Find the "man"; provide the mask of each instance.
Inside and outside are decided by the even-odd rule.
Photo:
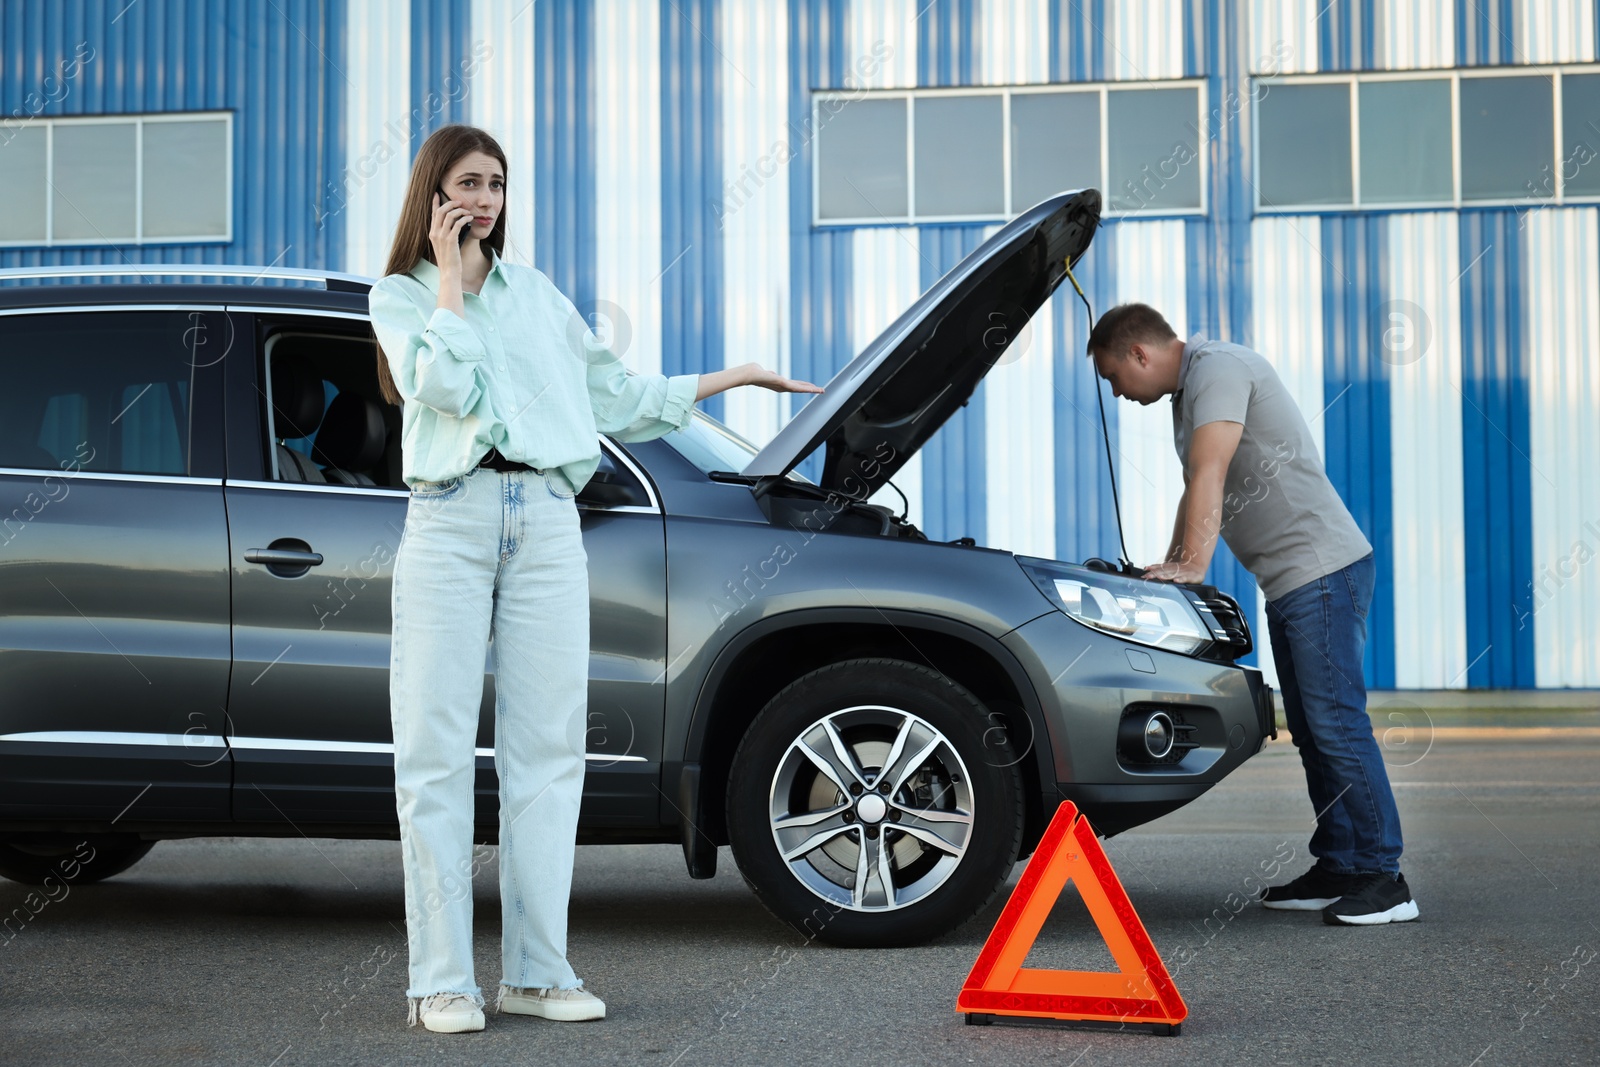
[[[1370,925],[1414,920],[1419,912],[1399,868],[1402,842],[1398,811],[1368,716],[1362,667],[1367,615],[1376,575],[1371,547],[1328,479],[1303,416],[1271,365],[1261,355],[1242,346],[1195,337],[1183,343],[1156,309],[1137,303],[1114,307],[1096,323],[1088,343],[1089,355],[1116,395],[1147,405],[1171,393],[1175,444],[1186,479],[1165,561],[1146,568],[1146,578],[1177,582],[1202,582],[1220,535],[1260,584],[1267,602],[1268,627],[1289,729],[1300,753],[1317,822],[1309,847],[1316,862],[1306,875],[1267,890],[1261,900],[1269,909],[1320,910],[1329,925]]]

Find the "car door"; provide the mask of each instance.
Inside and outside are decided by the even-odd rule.
[[[253,317],[257,359],[233,364],[228,382],[230,426],[225,497],[232,548],[235,667],[229,693],[230,741],[237,767],[234,808],[237,819],[310,825],[390,826],[396,822],[388,684],[391,580],[409,495],[400,477],[400,410],[382,403],[377,390],[375,345],[362,314],[260,312]],[[579,496],[592,598],[589,766],[582,817],[588,826],[635,826],[654,822],[661,731],[665,585],[664,540],[661,513],[641,473],[609,457],[603,474]],[[494,684],[487,657],[478,735],[477,822],[488,829],[497,824],[497,783],[493,773]],[[382,442],[364,452],[349,442],[363,437],[352,424],[371,426],[376,408]]]
[[[228,819],[231,782],[223,719],[230,665],[228,543],[222,496],[221,368],[198,355],[231,337],[231,324],[221,307],[130,307],[125,310],[58,307],[0,313],[0,354],[6,386],[0,393],[0,821],[71,820],[136,831],[142,824],[209,826]]]

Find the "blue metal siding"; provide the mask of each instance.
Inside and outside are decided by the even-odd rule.
[[[1051,326],[1057,339],[1052,442],[1055,449],[1056,557],[1077,562],[1095,556],[1114,560],[1121,555],[1096,391],[1102,387],[1085,352],[1090,324],[1076,293],[1065,282],[1051,301]],[[1050,5],[1050,79],[1055,82],[1093,81],[1103,77],[1107,18],[1104,0],[1060,0]],[[1097,315],[1115,303],[1116,247],[1114,227],[1101,231],[1074,272]],[[1114,442],[1118,433],[1118,402],[1106,395],[1107,431]]]
[[[1595,258],[1592,210],[1445,210],[1446,230],[1378,212],[1297,216],[1299,259],[1265,243],[1295,235],[1254,221],[1249,67],[1291,40],[1294,69],[1348,70],[1588,59],[1599,20],[1570,0],[1532,8],[1518,0],[1453,0],[1445,9],[1374,0],[1272,6],[1240,0],[1121,6],[1102,0],[1057,0],[1001,10],[1011,0],[780,0],[762,12],[787,27],[788,70],[760,86],[792,151],[786,199],[788,304],[773,343],[795,376],[824,383],[854,355],[863,335],[914,282],[926,288],[982,239],[986,225],[928,225],[906,232],[894,286],[857,285],[858,231],[811,226],[815,137],[811,91],[858,84],[853,62],[881,32],[895,43],[894,71],[873,84],[959,86],[1040,78],[1067,82],[1177,74],[1206,79],[1207,216],[1187,221],[1107,225],[1077,272],[1098,312],[1149,287],[1196,331],[1255,344],[1253,322],[1273,331],[1288,379],[1300,374],[1308,417],[1317,415],[1330,477],[1375,546],[1380,577],[1369,625],[1367,681],[1394,685],[1398,657],[1417,663],[1415,621],[1439,610],[1409,586],[1405,641],[1396,631],[1396,546],[1432,537],[1461,547],[1461,562],[1440,562],[1441,574],[1464,585],[1465,682],[1472,687],[1578,684],[1597,670],[1577,584],[1535,597],[1590,515],[1584,504],[1600,487],[1583,463],[1555,467],[1571,436],[1551,427],[1600,423],[1572,368],[1600,341],[1600,326],[1570,310],[1593,298]],[[372,244],[410,150],[444,122],[471,121],[477,96],[450,91],[474,36],[469,5],[431,0],[371,8],[411,44],[374,58],[395,74],[374,105],[351,80],[349,55],[367,40],[347,0],[280,0],[263,6],[150,0],[129,6],[0,1],[0,114],[89,115],[228,110],[233,117],[232,242],[0,249],[0,266],[179,261],[345,268],[346,237]],[[768,72],[730,69],[720,38],[738,0],[641,0],[661,27],[629,40],[649,42],[650,70],[637,80],[661,137],[660,187],[636,196],[654,258],[659,208],[661,368],[669,373],[710,370],[755,356],[726,352],[730,286],[715,211],[731,161],[721,121],[736,79]],[[534,261],[581,309],[593,308],[621,246],[600,247],[598,161],[629,138],[596,136],[619,70],[588,0],[543,0],[516,14],[532,54],[489,36],[497,57],[477,74],[485,97],[526,101],[532,211],[524,216]],[[984,425],[1005,394],[985,384],[926,446],[920,461],[922,523],[931,537],[1005,538],[1004,522],[1044,523],[1061,559],[1117,555],[1118,547],[1082,307],[1064,287],[1035,326],[1051,333],[1053,398],[1026,409],[1053,453],[1054,511],[994,508],[989,472],[1015,443]],[[1449,446],[1432,460],[1454,476],[1454,411],[1460,411],[1460,516],[1425,524],[1395,465],[1425,449],[1427,430],[1408,423],[1435,410],[1440,379],[1400,375],[1382,360],[1381,301],[1423,299],[1439,335],[1460,336],[1460,396],[1445,383]],[[377,182],[347,181],[350,158],[373,152],[362,127],[391,145],[397,159]],[[1251,279],[1282,260],[1299,272],[1278,292],[1297,306],[1254,307]],[[61,97],[27,106],[81,41],[96,49]],[[1221,547],[1208,577],[1251,607],[1255,583]],[[1107,408],[1114,445],[1134,423],[1120,403]],[[1165,483],[1136,501],[1150,523],[1171,487]],[[1011,37],[1048,31],[1036,51]],[[638,319],[654,320],[655,296],[639,304]],[[1141,264],[1159,246],[1180,259]],[[1454,250],[1435,269],[1429,249]],[[1413,250],[1411,231],[1435,235]],[[785,411],[810,400],[784,396]]]
[[[1383,689],[1394,686],[1392,499],[1389,462],[1390,416],[1388,387],[1375,311],[1381,300],[1385,219],[1381,215],[1322,218],[1322,248],[1330,269],[1324,277],[1324,398],[1325,462],[1329,478],[1373,547],[1377,572],[1377,586],[1368,616],[1365,670],[1367,685]]]
[[[931,0],[919,13],[918,66],[918,84],[926,86],[970,85],[978,83],[980,40],[984,27],[977,0]]]
[[[922,449],[924,531],[932,538],[941,541],[969,535],[982,544],[986,537],[987,511],[982,497],[986,467],[985,394],[981,384],[970,401],[955,413]],[[981,21],[975,0],[933,0],[918,19],[917,66],[920,86],[974,85],[979,83]],[[921,286],[924,292],[984,239],[983,225],[920,226]]]
[[[413,128],[412,157],[432,131],[443,125],[469,121],[466,94],[460,91],[450,92],[445,85],[445,77],[460,73],[462,63],[467,62],[471,31],[471,10],[468,4],[438,4],[416,3],[411,8],[411,48],[410,65],[413,114],[422,117],[421,128]]]
[[[696,373],[723,367],[722,246],[713,204],[723,185],[722,146],[719,118],[719,84],[722,78],[722,60],[715,41],[721,27],[715,0],[662,0],[660,13],[662,89],[661,119],[662,185],[662,371],[667,374]],[[722,395],[702,402],[707,413],[720,418],[724,412]]]
[[[930,538],[943,541],[969,535],[982,544],[986,539],[987,516],[983,498],[986,467],[985,453],[984,390],[981,384],[967,405],[956,412],[919,451],[923,459],[923,529]],[[920,286],[924,292],[983,241],[984,226],[927,226],[921,228]]]
[[[1050,51],[1049,61],[1053,81],[1093,81],[1105,79],[1106,51],[1111,22],[1106,0],[1056,0],[1049,9]]]
[[[1090,328],[1086,313],[1075,292],[1068,292],[1070,283],[1063,283],[1050,305],[1056,338],[1057,366],[1052,440],[1055,450],[1056,552],[1057,558],[1079,562],[1092,557],[1117,559],[1121,554],[1096,391],[1102,387],[1085,350]],[[1114,227],[1102,231],[1073,272],[1098,315],[1114,304],[1117,273]],[[1118,401],[1105,391],[1107,430],[1113,443],[1118,439]]]
[[[850,323],[850,304],[853,233],[847,229],[817,229],[812,226],[814,188],[812,178],[815,150],[811,87],[843,86],[846,72],[846,34],[849,0],[791,0],[789,7],[789,111],[790,141],[795,150],[790,170],[791,344],[792,376],[823,384],[853,356]],[[821,455],[813,455],[799,465],[800,472],[812,479],[820,477]]]
[[[346,131],[349,123],[347,87],[349,77],[340,69],[337,57],[345,56],[348,43],[348,20],[345,0],[332,0],[322,21],[326,33],[321,48],[324,71],[322,99],[316,103],[325,123],[322,150],[324,162],[314,186],[312,211],[316,233],[314,258],[310,262],[320,266],[341,265],[347,239],[343,177],[350,166]]]
[[[1248,29],[1235,6],[1223,8],[1197,0],[1184,4],[1185,77],[1206,77],[1207,105],[1205,117],[1191,144],[1197,154],[1192,166],[1200,166],[1201,134],[1212,159],[1206,196],[1210,211],[1206,217],[1185,222],[1187,318],[1190,331],[1251,344],[1249,286],[1229,283],[1234,279],[1250,277],[1252,190],[1245,178],[1250,174],[1249,137],[1246,104],[1250,88],[1248,72]],[[1219,538],[1206,580],[1234,597],[1249,612],[1256,604],[1257,582]],[[1246,662],[1256,663],[1255,653]]]
[[[1539,620],[1529,626],[1519,623],[1532,611],[1531,588],[1533,579],[1528,409],[1520,283],[1524,270],[1521,227],[1514,211],[1474,211],[1461,213],[1460,256],[1469,267],[1462,278],[1462,409],[1468,654],[1474,658],[1468,672],[1469,687],[1532,687],[1536,682],[1533,644]]]
[[[0,249],[0,267],[137,263],[238,263],[321,268],[342,249],[342,220],[325,198],[329,182],[343,172],[343,77],[332,58],[342,53],[344,3],[285,0],[275,6],[240,6],[219,19],[213,9],[172,0],[152,0],[117,11],[110,6],[48,5],[13,1],[0,4],[0,114],[44,117],[224,110],[233,111],[232,241]],[[54,101],[45,96],[46,84],[82,42],[95,50]],[[43,106],[30,105],[29,94],[38,94]]]
[[[1514,41],[1515,13],[1513,0],[1454,0],[1457,62],[1461,65],[1493,65],[1517,62],[1519,58]]]
[[[535,122],[535,221],[534,262],[580,310],[592,308],[596,299],[595,180],[595,90],[593,78],[594,10],[585,0],[545,0],[534,5],[536,86],[539,99]]]
[[[1374,0],[1343,0],[1339,2],[1322,4],[1316,16],[1320,69],[1329,71],[1368,70],[1376,68],[1376,18]]]

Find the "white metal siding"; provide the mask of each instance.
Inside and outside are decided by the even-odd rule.
[[[1462,413],[1459,276],[1459,228],[1453,213],[1408,213],[1389,216],[1387,301],[1405,301],[1414,306],[1388,304],[1389,321],[1381,322],[1390,395],[1395,634],[1395,684],[1401,688],[1464,688],[1469,657],[1465,621]]]
[[[1329,6],[1325,0],[1105,0],[971,0],[930,8],[925,0],[719,0],[699,22],[655,0],[560,0],[557,17],[528,1],[350,0],[329,10],[342,37],[304,74],[272,80],[257,94],[255,69],[287,70],[310,51],[279,10],[227,12],[244,64],[212,70],[158,35],[102,51],[51,116],[225,107],[235,111],[240,158],[269,159],[235,173],[235,245],[147,250],[147,256],[295,263],[327,255],[329,268],[376,274],[384,266],[417,145],[445,116],[414,111],[416,98],[454,72],[411,69],[420,56],[479,56],[464,106],[447,109],[494,133],[508,154],[508,259],[557,262],[570,294],[615,302],[629,318],[628,363],[636,369],[756,361],[779,368],[839,366],[917,298],[931,259],[949,265],[952,233],[934,225],[816,232],[803,220],[809,178],[773,161],[804,148],[790,93],[821,89],[916,87],[921,56],[942,82],[999,85],[1102,76],[1134,80],[1211,76],[1215,114],[1232,75],[1206,66],[1241,39],[1254,73],[1315,71],[1321,66],[1399,70],[1595,60],[1596,13],[1590,0],[1518,0],[1481,4],[1387,1]],[[1600,686],[1600,211],[1590,207],[1388,213],[1372,224],[1337,215],[1252,218],[1229,263],[1239,267],[1218,281],[1225,306],[1250,309],[1249,328],[1231,327],[1272,361],[1306,414],[1321,454],[1336,439],[1347,485],[1390,542],[1377,648],[1398,686],[1507,685]],[[1074,309],[1067,345],[1053,313],[1040,315],[975,397],[983,441],[961,439],[926,466],[915,456],[897,479],[921,523],[926,473],[929,521],[987,528],[986,543],[1046,555],[1113,550],[1099,530],[1057,542],[1073,464],[1095,469],[1100,450],[1054,420],[1098,421],[1082,401],[1082,339]],[[1185,261],[1185,222],[1126,218],[1101,229],[1093,255],[1114,278],[1081,276],[1102,313],[1116,298],[1154,303],[1186,337],[1188,312],[1213,298]],[[1120,403],[1113,443],[1133,559],[1149,563],[1165,550],[1182,484],[1170,437],[1170,406]],[[0,66],[0,112],[14,113],[79,21],[103,32],[117,12],[27,4]],[[1324,366],[1372,366],[1364,323],[1394,298],[1417,304],[1430,329],[1424,357],[1379,365],[1388,393],[1362,378],[1349,397],[1324,396]],[[803,399],[743,388],[721,399],[729,423],[758,442],[769,438]],[[6,249],[6,264],[99,262],[121,249]],[[175,0],[146,0],[117,24],[187,26],[193,10]],[[330,165],[301,191],[279,171],[308,146],[326,143]],[[678,92],[662,55],[678,53],[720,96]],[[1387,423],[1324,428],[1360,395],[1365,405],[1389,404]],[[1213,213],[1250,194],[1253,174],[1220,174]],[[535,244],[534,198],[576,207]],[[323,77],[338,106],[306,112],[305,84]],[[678,225],[692,249],[675,273],[662,235]],[[1343,274],[1374,284],[1374,307],[1345,294]],[[1326,294],[1339,295],[1341,324],[1325,339],[1323,308]],[[1383,234],[1375,254],[1333,235]],[[1273,668],[1257,603],[1258,643],[1268,676]],[[565,73],[540,82],[540,50]],[[282,128],[301,129],[306,142],[283,146]],[[535,190],[535,163],[545,164],[549,185]],[[790,63],[829,73],[799,78]],[[537,94],[559,80],[553,103]]]
[[[851,333],[854,353],[859,353],[920,296],[920,231],[918,227],[862,228],[852,234]],[[917,85],[918,17],[922,5],[914,0],[855,0],[850,4],[846,40],[846,69],[852,72],[852,84],[865,88],[903,88]],[[911,522],[922,525],[923,455],[914,455],[894,478],[895,485],[906,495]],[[894,490],[886,487],[871,496],[872,501],[898,510],[903,506]]]
[[[1455,5],[1451,3],[1407,3],[1402,0],[1387,0],[1378,6],[1376,55],[1379,66],[1391,70],[1449,67],[1456,63],[1455,24]]]
[[[1111,0],[1110,6],[1114,6],[1112,52],[1107,59],[1111,77],[1124,80],[1148,80],[1183,77],[1183,0]]]
[[[1519,63],[1592,62],[1595,58],[1595,5],[1593,0],[1513,0],[1514,50],[1508,61]]]
[[[1145,406],[1120,399],[1117,434],[1113,441],[1118,453],[1117,475],[1127,547],[1134,563],[1140,566],[1164,559],[1171,537],[1176,506],[1184,488],[1181,467],[1174,448],[1170,403],[1164,400]],[[1102,230],[1095,240],[1116,238],[1117,303],[1143,302],[1161,312],[1181,339],[1187,337],[1187,290],[1183,220],[1123,221]]]
[[[846,45],[848,52],[846,64],[848,86],[867,88],[908,88],[917,86],[918,18],[924,14],[926,0],[854,0],[849,5]]]
[[[1055,453],[1052,447],[1056,356],[1053,332],[1054,317],[1047,304],[1018,336],[980,387],[985,408],[985,479],[987,544],[1045,558],[1055,554]],[[997,0],[986,5],[981,80],[987,84],[1020,84],[1048,82],[1048,9],[1044,0],[1018,0],[1008,4]]]
[[[343,64],[347,78],[344,195],[345,244],[340,270],[376,276],[382,272],[388,259],[410,171],[413,153],[409,137],[403,136],[410,120],[410,66],[393,58],[410,55],[410,1],[382,3],[377,0],[348,0],[347,52]]]
[[[984,32],[981,43],[981,79],[984,84],[1002,85],[1045,82],[1049,80],[1049,0],[990,0],[983,7]]]
[[[1252,222],[1252,345],[1272,364],[1305,417],[1321,458],[1325,453],[1322,411],[1324,406],[1322,289],[1324,261],[1321,248],[1321,228],[1316,217],[1262,216]],[[1276,670],[1268,635],[1264,599],[1258,588],[1255,629],[1259,663],[1270,684],[1278,685]]]
[[[726,173],[722,190],[712,193],[721,202],[725,289],[723,305],[725,348],[730,365],[753,361],[790,373],[789,329],[790,305],[789,158],[800,152],[787,125],[788,39],[789,14],[785,0],[761,0],[750,4],[723,3],[719,12],[721,47],[730,68],[748,73],[749,81],[735,74],[723,80],[722,139]],[[760,444],[771,439],[788,416],[785,396],[762,389],[737,389],[726,394],[726,421],[735,431]]]
[[[1252,73],[1284,74],[1315,72],[1318,68],[1318,38],[1315,21],[1319,11],[1325,9],[1325,0],[1250,0],[1249,23],[1250,49],[1248,59]]]
[[[1534,627],[1537,686],[1600,687],[1600,281],[1596,210],[1591,208],[1548,208],[1528,212],[1525,231],[1528,305],[1525,313],[1528,371],[1533,550],[1532,601],[1518,623]]]
[[[535,242],[535,163],[537,147],[534,136],[535,81],[534,16],[519,0],[474,0],[471,13],[472,39],[484,42],[491,51],[473,81],[468,101],[471,122],[488,130],[500,144],[507,157],[505,258],[511,262],[533,267]],[[368,30],[367,25],[352,25],[352,41]],[[390,53],[389,65],[403,69],[405,65],[393,63],[392,55],[401,53]]]
[[[853,234],[852,340],[855,351],[859,353],[920,295],[920,231],[915,227],[861,228]],[[895,484],[907,498],[910,521],[920,526],[922,521],[922,458],[919,452],[894,477]],[[886,486],[869,499],[900,511],[900,497]]]
[[[594,60],[596,128],[595,185],[596,297],[604,317],[618,318],[618,308],[626,324],[629,339],[619,352],[628,368],[643,373],[658,373],[662,366],[662,302],[659,281],[662,271],[661,55],[659,5],[631,0],[593,0],[596,42]],[[731,93],[744,83],[735,75],[726,82]],[[613,331],[623,327],[613,321]]]

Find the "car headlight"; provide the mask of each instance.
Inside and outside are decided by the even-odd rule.
[[[1212,639],[1208,628],[1182,590],[1168,584],[1131,578],[1051,560],[1018,556],[1017,561],[1043,594],[1069,616],[1089,627],[1135,642],[1189,655],[1208,645]]]

